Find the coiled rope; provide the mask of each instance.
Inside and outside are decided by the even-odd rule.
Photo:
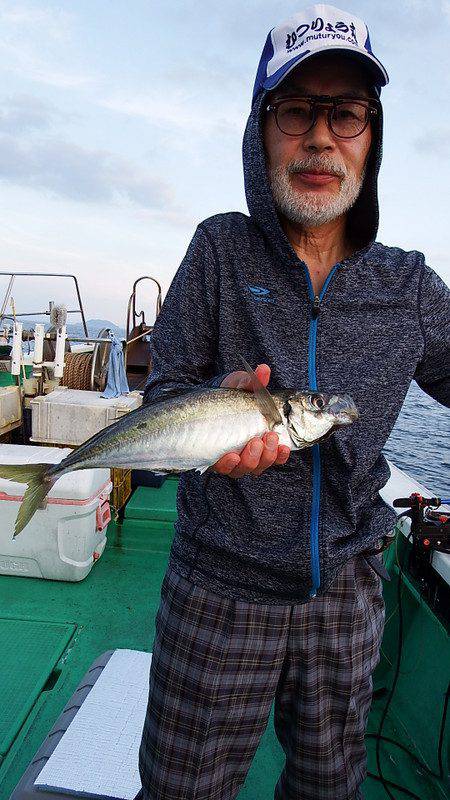
[[[66,353],[63,375],[61,382],[62,385],[71,389],[86,390],[90,390],[91,386],[91,373],[93,352],[87,352],[85,353]]]

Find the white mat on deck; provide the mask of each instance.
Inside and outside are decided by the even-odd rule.
[[[124,800],[133,800],[141,786],[138,769],[138,755],[148,698],[148,685],[151,654],[143,652],[123,649],[115,651],[101,673],[60,741],[35,781],[35,787],[55,791],[62,791],[87,796],[120,798]]]

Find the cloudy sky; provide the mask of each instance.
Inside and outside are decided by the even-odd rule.
[[[78,276],[88,316],[124,323],[127,298],[133,281],[142,273],[156,276],[166,291],[199,221],[213,214],[231,210],[246,211],[241,164],[241,141],[260,53],[269,29],[308,3],[255,0],[200,1],[82,0],[75,2],[0,2],[0,59],[2,98],[0,109],[0,269],[73,272]],[[386,120],[383,164],[380,181],[381,222],[378,239],[386,244],[423,251],[432,267],[450,283],[450,157],[450,47],[450,0],[363,0],[338,4],[368,22],[374,52],[388,69],[391,82],[382,94]],[[32,294],[16,287],[16,301],[27,311],[37,311],[48,298],[71,301],[57,281],[34,283]],[[149,321],[153,318],[152,297],[146,299]]]

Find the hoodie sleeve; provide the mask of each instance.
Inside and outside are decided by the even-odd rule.
[[[419,317],[424,343],[424,349],[422,357],[417,366],[414,377],[420,387],[429,395],[445,406],[450,407],[450,291],[442,279],[428,266],[424,265],[420,283],[418,299],[419,307]]]
[[[206,230],[199,225],[169,289],[150,338],[150,347],[152,367],[144,392],[144,403],[150,403],[185,393],[193,388],[217,388],[227,373],[221,375],[215,374],[218,340],[219,275],[214,247]]]

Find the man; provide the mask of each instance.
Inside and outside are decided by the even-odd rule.
[[[443,334],[449,318],[449,292],[420,254],[375,243],[378,220],[377,183],[382,143],[381,89],[389,78],[371,50],[367,28],[361,20],[334,7],[321,5],[308,8],[270,31],[259,65],[243,149],[246,193],[250,216],[228,212],[201,222],[170,288],[152,338],[153,370],[144,395],[147,402],[202,386],[251,388],[247,375],[239,369],[242,352],[265,385],[351,393],[360,411],[360,421],[311,449],[290,454],[272,433],[250,442],[241,453],[225,454],[206,477],[187,472],[180,480],[176,531],[156,622],[148,706],[140,752],[142,800],[230,800],[239,794],[275,700],[275,730],[287,759],[275,789],[275,800],[351,800],[362,797],[360,786],[366,774],[364,735],[372,692],[371,674],[378,661],[384,618],[380,560],[374,556],[396,519],[378,494],[390,473],[382,452],[413,377],[433,397],[450,406],[450,350]]]

